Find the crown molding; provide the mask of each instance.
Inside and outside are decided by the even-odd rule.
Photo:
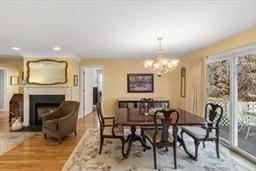
[[[60,54],[44,53],[21,53],[22,57],[26,59],[27,58],[37,58],[35,59],[39,58],[38,59],[44,58],[53,59],[59,58],[61,59],[66,58],[73,59],[79,62],[81,61],[81,57],[78,56],[74,54],[70,54],[66,53]]]

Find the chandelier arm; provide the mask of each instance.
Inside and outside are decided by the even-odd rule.
[[[159,42],[159,46],[157,50],[157,55],[155,60],[148,61],[150,60],[145,61],[144,66],[152,72],[156,73],[160,78],[162,75],[174,70],[177,67],[179,60],[175,59],[170,60],[168,59],[164,59],[163,56],[162,41],[163,37],[158,37],[157,39]]]

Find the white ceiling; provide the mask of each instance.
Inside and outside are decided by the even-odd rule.
[[[152,1],[142,0],[138,1],[118,0],[107,1],[99,0],[93,1],[71,0],[34,0],[11,0],[7,1],[0,0],[0,55],[17,55],[21,54],[30,55],[70,55],[93,58],[149,58],[154,56],[157,45],[156,36],[164,36],[163,45],[164,51],[164,55],[168,57],[177,57],[239,32],[256,27],[256,1],[241,0],[239,1],[230,0],[226,1],[217,0],[193,1],[180,1],[182,0],[170,1],[165,0],[159,1]],[[53,46],[60,46],[62,51],[56,52],[52,50]],[[21,47],[21,51],[17,51],[11,50],[13,46]]]

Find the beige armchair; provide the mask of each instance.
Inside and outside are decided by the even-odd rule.
[[[73,101],[64,101],[56,110],[50,113],[44,114],[42,117],[42,131],[44,135],[45,139],[49,136],[49,137],[53,137],[58,139],[60,144],[61,142],[63,137],[64,137],[74,132],[75,136],[77,134],[76,130],[77,120],[78,118],[79,102]]]

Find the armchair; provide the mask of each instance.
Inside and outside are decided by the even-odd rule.
[[[216,152],[218,159],[219,157],[219,124],[223,114],[223,109],[220,105],[211,103],[207,103],[205,107],[205,120],[206,120],[205,124],[201,127],[190,126],[186,126],[182,127],[181,133],[181,137],[183,140],[183,134],[186,133],[186,134],[194,139],[195,151],[195,155],[191,154],[186,147],[186,146],[184,142],[183,147],[185,151],[192,159],[197,160],[198,154],[198,148],[200,144],[200,142],[203,142],[203,147],[205,147],[205,141],[215,141],[216,147]]]
[[[101,108],[101,103],[98,102],[96,105],[96,109],[100,125],[100,147],[99,154],[101,154],[102,150],[102,148],[104,141],[105,138],[112,139],[120,139],[122,144],[122,155],[125,156],[124,151],[125,138],[124,137],[124,131],[122,127],[118,127],[118,126],[115,122],[115,117],[113,116],[103,117],[102,111]],[[106,124],[107,119],[108,120],[113,122],[110,124]]]
[[[64,101],[55,111],[42,115],[42,131],[46,140],[47,136],[51,137],[54,137],[58,139],[60,144],[62,142],[62,138],[73,132],[74,132],[75,136],[77,134],[76,129],[78,114],[79,106],[79,102],[73,101]]]

